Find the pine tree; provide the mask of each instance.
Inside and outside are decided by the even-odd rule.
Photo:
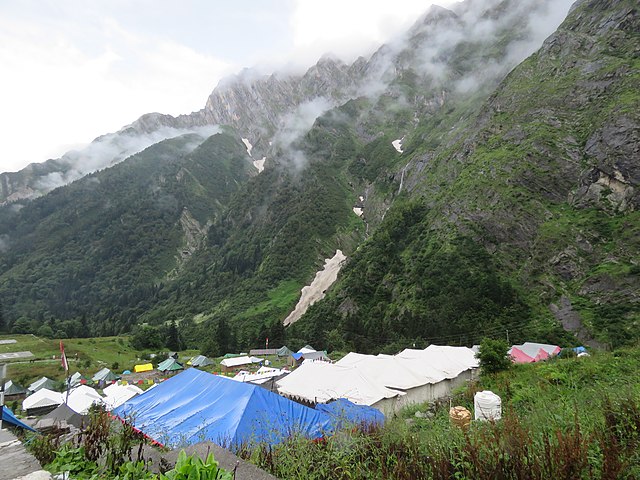
[[[167,338],[167,346],[170,350],[177,351],[181,350],[181,344],[180,337],[175,320],[172,320],[169,326]]]
[[[3,306],[1,302],[0,303],[0,332],[4,332],[7,328],[4,315]]]

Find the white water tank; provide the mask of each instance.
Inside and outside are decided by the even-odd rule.
[[[483,391],[475,393],[474,400],[475,420],[499,420],[501,417],[501,398],[491,391]]]

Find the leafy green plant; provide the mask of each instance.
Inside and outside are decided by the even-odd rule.
[[[196,455],[191,456],[187,456],[183,449],[179,455],[174,469],[169,471],[159,476],[161,480],[190,480],[194,479],[205,480],[233,480],[233,474],[220,468],[212,453],[208,455],[206,461],[204,461]]]
[[[73,448],[68,443],[57,451],[54,459],[47,467],[51,472],[58,473],[69,472],[72,478],[88,478],[94,474],[98,468],[95,462],[87,459],[85,452],[84,447]]]
[[[509,346],[505,340],[499,339],[493,339],[485,338],[480,345],[480,349],[477,356],[480,362],[480,366],[482,374],[491,374],[506,370],[511,366],[511,361],[507,355],[507,353]]]

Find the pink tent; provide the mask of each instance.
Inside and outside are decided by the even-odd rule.
[[[536,361],[535,359],[526,354],[521,350],[516,347],[512,347],[510,354],[511,358],[514,363],[530,363]]]
[[[533,361],[536,362],[548,359],[550,356],[545,350],[541,348],[536,356]]]

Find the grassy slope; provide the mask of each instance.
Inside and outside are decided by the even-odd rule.
[[[408,408],[397,418],[390,420],[381,431],[362,434],[354,432],[340,434],[323,444],[294,441],[271,450],[255,450],[252,460],[281,478],[300,479],[333,478],[337,479],[428,478],[636,478],[640,471],[640,378],[635,374],[640,367],[640,348],[636,347],[584,358],[558,359],[538,364],[514,366],[509,370],[460,390],[453,400],[453,405],[462,405],[473,411],[473,392],[488,388],[501,396],[503,403],[503,420],[495,425],[474,421],[467,435],[450,423],[448,403],[434,408],[426,404]],[[432,411],[433,418],[418,418],[413,414],[418,411]]]

